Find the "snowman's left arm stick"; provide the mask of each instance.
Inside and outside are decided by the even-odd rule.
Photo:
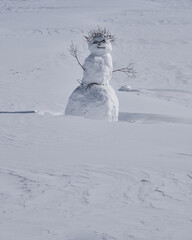
[[[132,63],[130,64],[126,67],[114,70],[112,71],[115,72],[121,72],[125,74],[129,77],[134,78],[136,77],[136,72]]]
[[[80,62],[77,55],[77,48],[72,41],[70,47],[69,51],[72,56],[76,59],[78,63],[81,67],[84,71],[85,69]]]

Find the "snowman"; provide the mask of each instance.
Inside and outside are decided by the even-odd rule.
[[[113,121],[118,121],[119,104],[118,99],[114,90],[109,83],[112,76],[113,68],[111,53],[112,49],[112,44],[114,41],[114,37],[106,29],[102,29],[98,28],[98,29],[90,31],[87,37],[85,37],[88,44],[89,49],[91,53],[86,59],[83,65],[81,65],[76,55],[76,58],[83,70],[83,78],[80,84],[73,92],[69,98],[67,106],[65,110],[65,115],[82,116],[86,118]]]

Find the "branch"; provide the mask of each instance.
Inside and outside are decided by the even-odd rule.
[[[77,45],[76,47],[72,41],[70,47],[69,51],[72,56],[76,59],[78,63],[81,67],[84,71],[85,69],[80,62],[77,55]]]
[[[136,73],[137,73],[135,69],[134,68],[133,64],[132,63],[127,66],[127,67],[114,70],[112,71],[115,72],[119,72],[117,71],[125,73],[128,77],[135,78],[136,77]]]

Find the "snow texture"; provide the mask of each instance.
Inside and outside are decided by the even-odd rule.
[[[112,62],[112,58],[110,54],[112,50],[112,46],[110,40],[104,37],[94,37],[89,43],[89,48],[91,53],[86,59],[83,65],[84,71],[84,75],[82,81],[81,86],[77,87],[72,94],[69,99],[65,112],[66,115],[81,116],[92,119],[96,119],[114,121],[118,121],[119,107],[119,103],[117,97],[113,88],[109,85],[109,81],[112,76],[113,67]]]

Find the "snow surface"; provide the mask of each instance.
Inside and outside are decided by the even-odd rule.
[[[192,54],[192,2],[188,0],[121,0],[117,1],[59,0],[0,0],[0,7],[0,168],[0,239],[5,240],[49,240],[170,240],[191,240],[192,226]],[[83,35],[96,26],[106,27],[118,38],[112,54],[114,69],[133,63],[138,73],[136,80],[128,79],[121,73],[114,73],[110,83],[116,91],[120,105],[119,122],[109,122],[84,119],[80,117],[64,117],[64,110],[71,92],[78,86],[77,79],[82,79],[82,71],[68,52],[71,40],[78,45],[81,62],[88,56],[87,44],[83,40]],[[117,91],[125,84],[140,91]]]

